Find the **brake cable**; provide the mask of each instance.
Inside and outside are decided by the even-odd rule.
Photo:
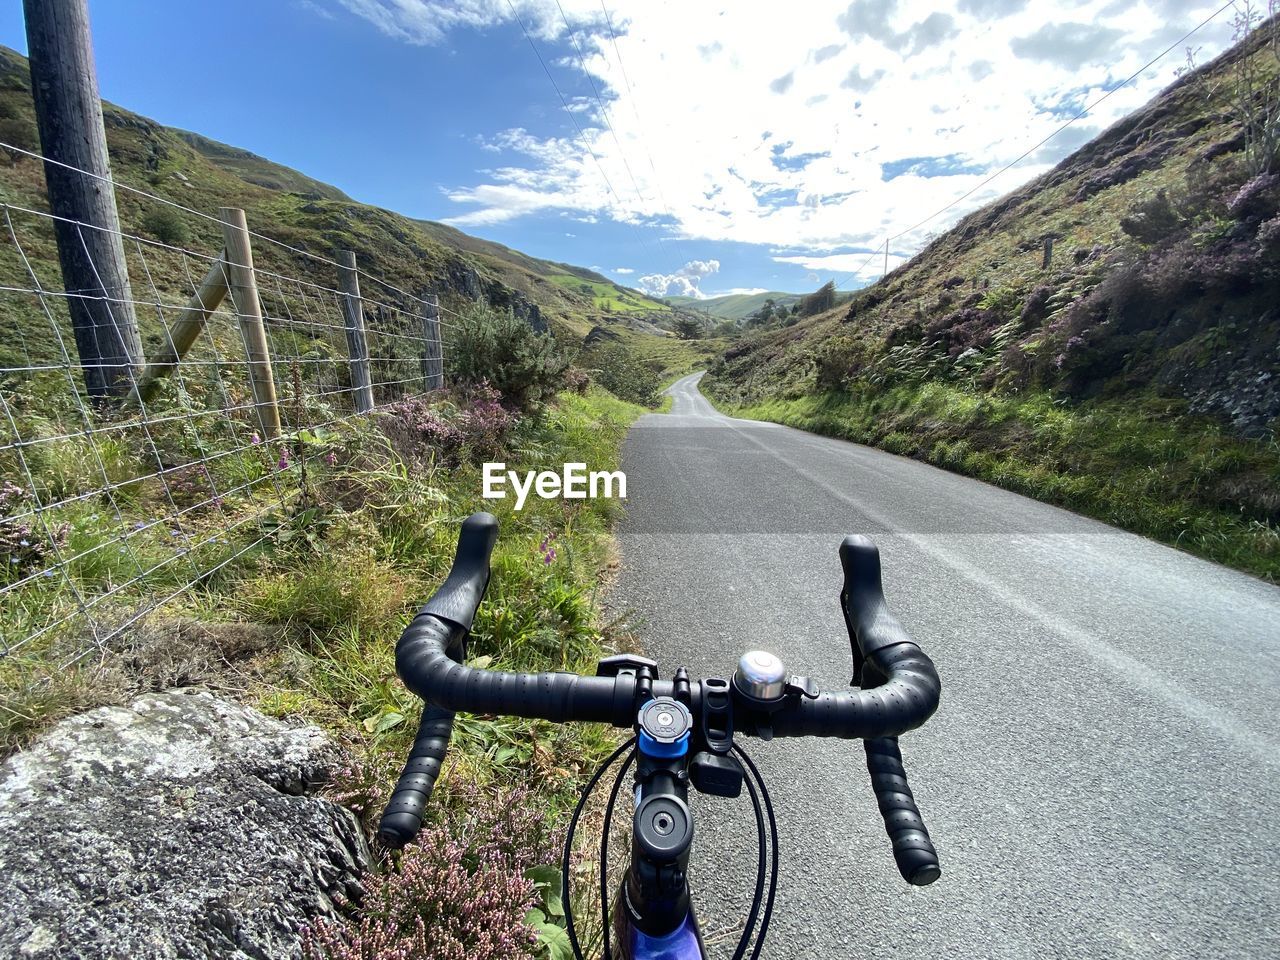
[[[576,960],[585,960],[575,929],[570,892],[570,873],[572,846],[574,836],[581,814],[590,794],[609,767],[626,751],[633,748],[638,738],[632,736],[615,750],[595,771],[583,791],[576,806],[567,831],[562,862],[562,900],[566,921],[566,930]],[[606,955],[605,960],[612,960]]]
[[[758,960],[769,926],[775,898],[778,873],[778,833],[775,812],[766,786],[758,769],[741,747],[734,745],[733,750],[743,762],[748,772],[746,780],[756,822],[758,845],[757,876],[748,920],[731,960],[743,960],[759,915],[760,926],[751,955],[751,960]],[[576,806],[567,831],[562,862],[562,897],[569,940],[576,960],[586,960],[575,927],[570,890],[570,872],[573,841],[582,812],[591,794],[605,773],[625,751],[631,750],[615,778],[607,803],[599,857],[600,901],[604,960],[612,960],[608,896],[608,841],[613,812],[628,771],[635,759],[635,737],[631,737],[613,752],[595,771],[583,791]],[[765,818],[769,823],[770,879],[761,914],[760,909],[767,855],[764,832]]]
[[[757,960],[766,937],[773,909],[777,887],[779,859],[778,854],[778,833],[776,817],[769,793],[760,772],[754,763],[740,746],[735,744],[733,748],[734,753],[742,760],[750,775],[758,784],[765,808],[770,830],[770,845],[772,856],[769,885],[759,932],[750,960]],[[759,884],[754,897],[758,899],[760,891]],[[748,778],[749,794],[751,780]]]
[[[635,760],[637,751],[633,750],[621,767],[612,787],[606,807],[600,852],[600,903],[603,944],[603,960],[611,960],[610,937],[610,926],[608,912],[609,895],[608,890],[608,842],[615,804],[630,767]]]

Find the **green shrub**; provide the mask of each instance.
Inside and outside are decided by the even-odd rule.
[[[162,243],[174,245],[186,242],[189,237],[189,232],[184,221],[175,209],[165,206],[150,211],[142,219],[141,224],[144,231]]]
[[[864,342],[850,337],[836,337],[824,344],[815,357],[817,384],[821,390],[839,390],[866,365],[870,351]]]
[[[662,383],[660,364],[643,360],[619,343],[596,347],[584,356],[583,362],[592,370],[596,382],[619,398],[651,408],[659,406]]]
[[[476,303],[464,309],[448,326],[449,342],[447,368],[455,382],[472,385],[487,382],[498,390],[506,404],[523,411],[535,410],[552,397],[563,386],[563,377],[569,362],[550,335],[539,334],[510,311],[496,310],[486,304]]]

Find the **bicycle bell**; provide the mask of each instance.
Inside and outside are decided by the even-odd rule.
[[[733,679],[735,686],[741,694],[755,701],[768,702],[778,700],[784,696],[786,684],[786,675],[784,665],[780,659],[767,651],[755,650],[744,653],[740,659]]]

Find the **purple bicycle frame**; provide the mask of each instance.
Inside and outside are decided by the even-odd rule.
[[[664,937],[649,936],[638,930],[625,919],[619,922],[617,960],[707,960],[697,923],[691,908],[683,922],[670,934]]]

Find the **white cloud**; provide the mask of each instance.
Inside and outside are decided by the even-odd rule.
[[[864,251],[823,255],[805,255],[771,256],[775,262],[800,266],[813,273],[813,278],[834,273],[847,274],[862,280],[876,279],[885,272],[886,259],[882,250]],[[890,271],[906,261],[908,257],[891,250],[887,262]]]
[[[334,12],[314,0],[294,0],[302,10],[328,20],[336,19]]]
[[[628,275],[636,273],[633,268],[621,267],[615,267],[612,272],[622,275]]]
[[[548,83],[524,94],[558,113],[562,133],[549,139],[516,128],[486,138],[504,163],[446,191],[461,212],[446,221],[464,228],[565,211],[583,222],[661,223],[669,237],[780,246],[813,264],[855,248],[873,249],[895,234],[893,250],[908,253],[965,213],[1043,172],[1079,143],[1075,129],[935,220],[919,222],[968,191],[1062,124],[1066,116],[1053,105],[1090,103],[1218,8],[1218,0],[1078,0],[1067,9],[1055,0],[833,0],[788,5],[786,17],[761,17],[753,4],[692,4],[684,0],[609,0],[616,49],[598,0],[560,0],[584,50],[585,65],[606,104],[613,134],[593,99],[577,117],[599,165],[588,155]],[[512,19],[507,0],[323,0],[343,7],[408,43],[437,43],[454,28],[479,29]],[[555,0],[512,0],[554,70],[571,83],[581,71],[575,55],[558,65],[566,34]],[[1170,82],[1180,57],[1176,51],[1129,86],[1117,91],[1078,127],[1099,130],[1136,108]],[[1225,14],[1193,39],[1205,61],[1230,42],[1229,16]],[[694,281],[661,261],[661,249],[636,249],[650,277]],[[918,160],[943,157],[953,162],[934,177]]]
[[[638,289],[652,296],[686,296],[702,299],[708,296],[700,290],[700,283],[703,278],[719,271],[720,264],[718,260],[712,259],[707,261],[695,260],[686,262],[683,267],[671,274],[653,274],[642,276],[637,281]]]

